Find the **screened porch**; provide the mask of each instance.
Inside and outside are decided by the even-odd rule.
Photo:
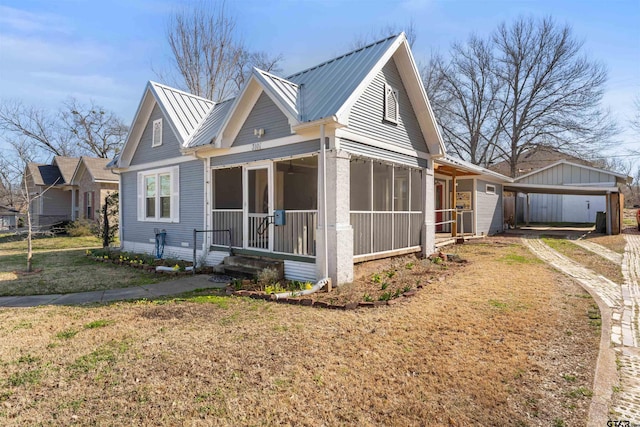
[[[242,166],[212,169],[212,210],[211,223],[212,229],[231,229],[231,246],[240,249],[313,257],[316,253],[317,203],[317,193],[318,171],[317,156],[304,157],[279,161],[259,162]],[[226,232],[212,235],[212,246],[229,246],[229,238]],[[285,225],[273,226],[274,210],[285,210]]]
[[[350,165],[350,214],[354,237],[354,260],[371,255],[389,253],[405,249],[420,249],[422,227],[424,220],[422,189],[422,170],[405,166],[393,165],[365,158],[352,158]]]

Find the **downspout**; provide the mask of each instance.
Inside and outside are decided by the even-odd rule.
[[[327,185],[326,183],[327,179],[326,156],[325,127],[323,122],[320,126],[321,152],[323,169],[322,173],[323,177],[323,232],[324,254],[324,260],[323,273],[324,279],[329,279],[328,264],[328,233],[327,222],[328,218],[327,211]]]

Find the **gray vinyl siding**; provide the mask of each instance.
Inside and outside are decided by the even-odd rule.
[[[476,219],[477,227],[476,234],[481,234],[490,235],[495,234],[503,230],[503,222],[502,185],[486,182],[478,179],[476,189],[477,189],[476,208]],[[495,186],[495,194],[490,194],[486,192],[486,184]]]
[[[166,238],[166,246],[182,247],[182,242],[189,242],[189,249],[193,249],[193,229],[202,229],[204,221],[203,217],[204,201],[204,165],[202,161],[193,161],[179,164],[180,206],[180,222],[176,223],[137,221],[137,172],[125,172],[121,175],[122,183],[122,200],[123,222],[122,226],[123,240],[131,242],[150,243],[149,239],[155,239],[154,228],[165,229],[167,233]],[[199,235],[197,244],[199,248],[202,243],[202,234]],[[165,252],[165,257],[170,255]]]
[[[340,138],[340,148],[351,153],[362,156],[405,165],[413,167],[428,168],[428,163],[427,159],[419,158],[399,153],[357,142],[356,142]]]
[[[423,135],[397,68],[392,58],[382,69],[352,108],[350,116],[348,129],[355,133],[372,138],[393,145],[424,152],[428,151]],[[384,88],[385,82],[398,91],[399,111],[399,120],[397,124],[387,122],[383,120],[384,114]]]
[[[553,185],[588,184],[589,183],[602,185],[605,183],[615,186],[616,179],[614,175],[603,172],[592,170],[577,166],[566,164],[560,164],[517,181],[520,183],[532,184]]]
[[[548,194],[530,194],[530,211],[529,222],[561,222],[563,219],[563,208],[562,195]],[[523,204],[526,204],[526,198],[522,198]],[[526,215],[522,220],[526,221]],[[525,210],[526,213],[526,207],[522,206]]]
[[[233,143],[232,146],[241,146],[288,136],[291,136],[291,129],[287,118],[264,91],[259,97],[256,103],[244,123]],[[264,135],[261,137],[254,136],[254,129],[264,129]]]
[[[71,217],[71,201],[72,195],[71,191],[66,191],[56,188],[45,189],[45,191],[42,197],[42,215],[63,216]]]
[[[292,156],[316,152],[320,151],[319,140],[312,140],[299,143],[285,145],[267,149],[225,155],[221,156],[211,157],[211,166],[215,167],[235,165],[247,163],[255,161],[284,158]]]
[[[161,110],[157,104],[154,107],[148,122],[142,134],[140,141],[132,158],[131,165],[137,165],[166,159],[180,156],[180,144],[168,121],[163,115]],[[156,147],[152,147],[152,129],[153,121],[161,118],[163,119],[162,130],[162,145]]]

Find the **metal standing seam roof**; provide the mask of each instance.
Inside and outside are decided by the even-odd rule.
[[[185,144],[186,147],[196,147],[210,144],[220,131],[225,118],[231,107],[235,98],[232,98],[216,104],[214,108],[209,113],[207,117],[203,121],[201,125],[192,136]]]
[[[288,81],[301,87],[297,106],[300,113],[301,122],[313,121],[336,114],[389,48],[399,36],[395,35],[353,51],[287,77]]]
[[[182,140],[186,141],[202,122],[216,104],[213,101],[197,96],[151,81],[150,85],[160,104],[164,107],[165,111]]]
[[[292,115],[300,120],[298,104],[300,91],[298,85],[285,79],[261,70],[254,68],[253,73],[280,98],[284,105]]]

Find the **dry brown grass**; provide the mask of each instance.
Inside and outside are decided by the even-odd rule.
[[[435,281],[409,301],[393,306],[352,311],[334,311],[229,297],[201,297],[155,302],[122,303],[96,307],[50,307],[0,310],[0,425],[58,424],[63,425],[400,425],[551,425],[559,419],[571,426],[585,423],[594,369],[600,330],[589,323],[588,312],[594,304],[577,285],[535,260],[523,247],[500,240],[457,248],[470,262],[441,281]]]
[[[559,238],[552,238],[548,237],[543,239],[549,246],[586,267],[618,284],[624,283],[624,279],[620,265],[608,260],[597,254],[572,243],[570,240]]]
[[[586,237],[591,241],[601,245],[613,251],[619,253],[623,255],[626,244],[623,234],[615,235],[590,234]]]

